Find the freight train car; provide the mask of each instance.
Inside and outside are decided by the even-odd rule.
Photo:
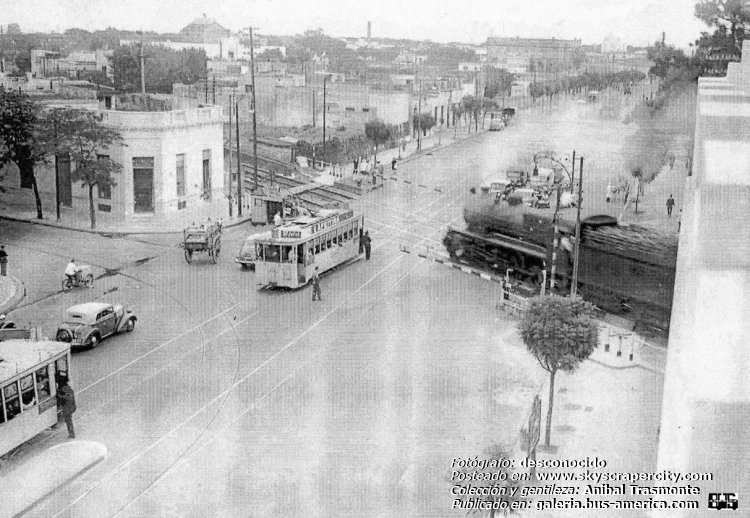
[[[578,288],[580,294],[603,310],[633,320],[642,331],[664,332],[668,330],[674,282],[677,247],[677,237],[638,226],[620,226],[613,217],[594,215],[582,219]],[[513,206],[486,196],[472,199],[463,212],[467,229],[450,228],[443,242],[454,261],[502,275],[509,269],[514,280],[538,292],[545,277],[550,281],[552,277],[554,229],[551,210],[534,209],[520,205]],[[572,278],[575,226],[569,215],[562,212],[559,223],[560,238],[555,265],[555,289],[561,293],[569,293]]]

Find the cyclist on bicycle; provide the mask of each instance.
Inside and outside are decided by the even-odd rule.
[[[65,274],[70,281],[74,284],[78,284],[78,275],[80,270],[75,263],[75,259],[71,259],[70,263],[67,266],[65,270]]]

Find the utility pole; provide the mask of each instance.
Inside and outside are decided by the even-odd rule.
[[[324,72],[323,79],[323,139],[321,160],[321,164],[324,168],[325,161],[324,163],[325,158],[326,146],[326,76]]]
[[[212,104],[215,105],[216,103],[216,78],[214,74],[212,81]]]
[[[233,215],[233,204],[234,182],[232,168],[233,153],[232,134],[232,105],[233,97],[230,93],[229,100],[229,148],[230,152],[229,163],[229,215],[230,219]]]
[[[244,186],[243,177],[241,168],[240,145],[239,120],[239,105],[237,99],[235,99],[235,115],[236,133],[237,155],[238,188],[238,217],[242,217],[242,197]],[[257,156],[255,160],[256,167],[255,170],[257,176]],[[230,129],[230,136],[231,134],[231,127]],[[231,104],[230,109],[231,111]]]
[[[141,75],[141,93],[144,94],[146,93],[145,80],[145,64],[143,48],[143,41],[141,37],[140,46],[140,69]]]
[[[574,191],[574,187],[575,181],[574,183],[575,175],[575,166],[576,154],[575,150],[573,151],[572,160],[571,185],[570,187],[571,191],[572,195]]]
[[[575,245],[574,254],[573,275],[571,287],[571,296],[575,296],[577,293],[577,288],[579,265],[580,243],[580,218],[582,199],[582,181],[583,161],[583,157],[580,157],[579,178],[576,224],[575,231]]]
[[[551,263],[552,262],[550,274],[550,292],[552,293],[555,288],[555,283],[557,264],[557,251],[559,247],[559,227],[558,222],[561,194],[561,181],[557,183],[557,191],[555,211],[553,216],[554,234]]]
[[[61,211],[60,194],[60,182],[59,169],[58,152],[55,148],[55,167],[56,190],[55,194],[56,202],[56,220],[59,222],[61,218],[60,211]],[[54,131],[55,147],[57,147],[58,143],[58,121],[55,115],[54,126]]]
[[[418,104],[418,110],[417,114],[418,120],[417,146],[417,150],[421,150],[422,119],[421,112],[421,105],[422,83],[421,77],[419,81]]]
[[[253,28],[249,28],[251,59],[251,70],[252,92],[252,116],[253,138],[253,156],[254,186],[254,190],[258,190],[258,167],[257,144],[256,110],[256,89],[255,80],[254,57]],[[274,183],[274,175],[273,168],[269,168],[271,185]],[[238,143],[239,141],[239,132],[238,134]],[[238,148],[238,155],[239,153],[239,146]]]

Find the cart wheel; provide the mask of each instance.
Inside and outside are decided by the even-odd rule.
[[[85,278],[84,280],[84,284],[85,284],[87,288],[93,288],[94,284],[94,278],[92,274],[88,274]]]
[[[185,254],[184,252],[186,262],[189,264],[192,262],[192,252],[188,250],[185,250]]]

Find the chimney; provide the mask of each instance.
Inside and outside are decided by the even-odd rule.
[[[367,24],[367,39],[370,39],[371,37],[371,21],[368,21]]]

